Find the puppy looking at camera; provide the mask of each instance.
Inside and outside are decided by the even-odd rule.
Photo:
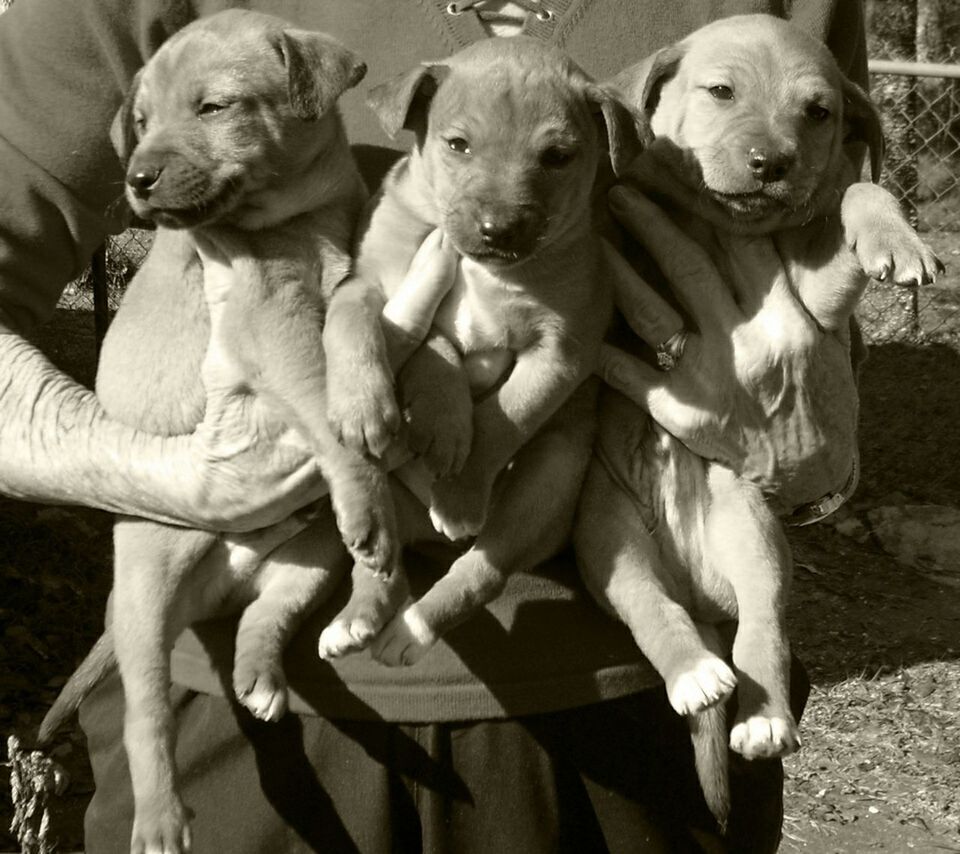
[[[789,649],[783,619],[793,564],[778,513],[807,522],[840,505],[856,485],[857,390],[850,349],[849,319],[870,275],[920,283],[933,275],[938,263],[902,218],[894,199],[878,187],[860,182],[843,146],[859,141],[869,146],[875,176],[879,169],[882,141],[878,115],[865,93],[842,75],[827,48],[786,21],[760,14],[717,20],[612,81],[649,118],[655,139],[626,176],[639,173],[677,223],[704,247],[721,271],[735,267],[725,253],[724,233],[771,237],[786,265],[791,291],[772,281],[762,294],[733,294],[744,320],[769,338],[779,372],[757,365],[757,376],[780,378],[749,388],[754,408],[736,414],[742,424],[765,424],[776,414],[803,428],[805,445],[793,471],[770,471],[770,483],[751,483],[693,454],[625,397],[606,389],[601,403],[599,437],[584,488],[575,535],[578,560],[585,583],[599,601],[627,624],[639,645],[663,677],[672,707],[690,718],[700,774],[708,804],[722,822],[729,810],[723,701],[736,689],[738,706],[728,745],[747,758],[784,756],[800,744],[789,701]],[[717,626],[738,619],[730,669]]]
[[[165,435],[190,432],[201,422],[206,395],[200,379],[204,364],[251,391],[250,429],[279,438],[292,426],[310,443],[333,497],[317,507],[319,518],[307,527],[295,519],[260,534],[237,538],[122,517],[116,522],[114,591],[108,630],[43,723],[41,742],[117,657],[126,703],[124,734],[136,806],[131,851],[181,852],[190,848],[188,815],[178,791],[174,765],[174,714],[169,701],[170,647],[182,627],[222,610],[243,610],[237,637],[233,683],[238,699],[257,717],[274,720],[285,712],[287,696],[281,660],[284,645],[304,615],[326,596],[346,570],[341,534],[355,561],[355,582],[367,590],[366,611],[356,619],[373,635],[403,600],[395,519],[386,474],[360,454],[343,447],[331,433],[326,417],[325,368],[321,332],[327,297],[351,269],[350,246],[366,192],[351,155],[336,105],[337,96],[360,81],[366,68],[352,52],[322,33],[297,30],[276,17],[232,9],[190,24],[165,42],[137,76],[115,123],[115,139],[126,162],[126,195],[135,213],[158,224],[154,246],[131,284],[104,343],[95,389],[109,417]]]
[[[591,194],[600,159],[608,156],[615,172],[639,150],[634,118],[607,90],[594,83],[561,52],[535,40],[520,37],[480,42],[441,62],[425,64],[371,92],[371,102],[391,136],[406,127],[417,136],[413,150],[389,173],[360,244],[354,276],[332,298],[325,330],[330,416],[347,443],[379,453],[391,440],[404,412],[408,439],[430,471],[400,473],[430,507],[408,505],[401,513],[405,540],[476,537],[472,545],[420,600],[406,607],[376,640],[373,653],[390,664],[416,661],[439,636],[497,595],[509,574],[532,567],[560,549],[567,538],[592,439],[595,383],[588,383],[612,309],[611,293],[601,269],[601,244],[590,223]],[[455,282],[436,312],[432,332],[398,375],[399,407],[385,354],[379,315],[386,299],[395,291],[417,247],[437,228],[460,256]],[[360,647],[347,621],[335,620],[320,638],[321,656],[338,655]]]

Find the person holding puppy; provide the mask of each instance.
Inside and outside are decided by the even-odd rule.
[[[180,761],[187,803],[196,806],[195,851],[333,851],[776,850],[782,816],[782,774],[779,763],[746,763],[735,768],[729,830],[723,838],[701,799],[684,724],[674,716],[653,670],[637,655],[630,636],[587,601],[568,558],[513,581],[497,605],[439,645],[416,669],[388,670],[358,656],[332,666],[315,661],[314,640],[330,613],[322,611],[291,652],[291,682],[302,699],[279,724],[259,724],[221,695],[216,652],[234,628],[220,623],[183,636],[174,654]],[[0,18],[0,184],[5,188],[0,220],[0,399],[0,492],[26,500],[77,504],[216,530],[249,530],[278,521],[325,489],[309,454],[290,442],[265,443],[244,431],[244,393],[213,373],[204,377],[208,397],[203,424],[191,435],[160,439],[107,420],[93,395],[54,369],[24,337],[51,313],[60,290],[79,271],[112,224],[104,212],[116,196],[122,173],[106,137],[111,119],[133,75],[160,43],[194,17],[231,5],[225,2],[152,2],[23,0]],[[300,4],[260,0],[245,4],[335,36],[366,59],[371,84],[488,35],[521,31],[560,45],[599,80],[705,23],[711,13],[694,2],[675,8],[635,0],[420,3],[380,0]],[[120,735],[122,698],[115,678],[94,691],[81,713],[98,787],[86,819],[88,853],[126,850],[133,807]],[[865,76],[864,36],[859,0],[797,0],[792,17],[831,46],[848,75]],[[372,185],[395,155],[356,92],[341,102],[349,137]],[[656,346],[677,332],[661,311],[643,311],[643,333]],[[697,423],[686,432],[704,445],[726,439],[720,423]],[[756,9],[756,3],[728,2],[724,14]]]

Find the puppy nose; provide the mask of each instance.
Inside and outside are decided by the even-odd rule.
[[[480,222],[479,229],[484,244],[493,247],[502,247],[510,244],[516,235],[518,223],[504,220],[485,219]]]
[[[134,191],[139,196],[144,197],[148,196],[160,177],[163,169],[159,166],[151,165],[138,168],[134,171],[127,174],[126,179],[127,183]]]
[[[485,247],[495,250],[521,252],[528,250],[542,228],[544,219],[542,212],[535,206],[523,205],[518,207],[506,207],[501,210],[488,209],[479,213],[476,225],[481,241]]]
[[[763,183],[768,183],[782,180],[790,170],[794,160],[793,156],[787,153],[779,152],[770,152],[752,147],[748,153],[748,165],[754,176]]]

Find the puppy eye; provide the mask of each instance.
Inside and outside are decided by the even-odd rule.
[[[454,137],[446,140],[448,148],[453,151],[460,154],[470,154],[471,152],[470,146],[467,140],[461,137]]]
[[[807,106],[806,111],[807,115],[812,119],[819,122],[826,120],[830,115],[830,111],[826,108],[818,104],[811,104]]]
[[[135,115],[133,118],[133,123],[135,131],[139,134],[141,134],[145,132],[147,125],[147,120],[145,116],[141,115]]]
[[[734,98],[733,90],[729,86],[721,85],[710,86],[708,90],[711,95],[714,99],[728,101]]]
[[[215,115],[225,110],[230,105],[222,102],[206,101],[208,102],[203,102],[197,107],[196,114],[201,117],[203,117]]]
[[[565,167],[574,159],[576,152],[572,150],[551,146],[543,151],[540,156],[540,162],[543,167],[551,169],[559,169]]]

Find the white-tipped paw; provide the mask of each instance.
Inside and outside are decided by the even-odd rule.
[[[435,530],[451,541],[458,541],[477,536],[482,526],[482,521],[477,522],[466,519],[456,519],[448,517],[433,507],[429,511],[429,517]]]
[[[328,660],[361,650],[367,647],[376,634],[377,628],[371,621],[360,618],[335,620],[322,631],[318,641],[318,654],[321,659]]]
[[[416,605],[411,605],[400,612],[387,624],[377,637],[371,647],[371,653],[380,662],[389,666],[409,666],[420,660],[436,642],[436,637],[419,612]]]
[[[165,809],[158,806],[145,812],[138,810],[135,816],[130,849],[131,854],[189,854],[192,845],[190,828],[184,807],[177,801]]]
[[[281,671],[266,669],[259,673],[242,674],[239,670],[234,673],[234,688],[238,701],[248,709],[258,720],[275,722],[281,719],[288,709],[288,695],[286,681]]]
[[[730,748],[747,759],[784,757],[799,749],[801,742],[797,726],[792,717],[776,717],[754,716],[733,725],[730,737]]]
[[[716,656],[702,659],[692,668],[682,672],[667,683],[668,698],[675,711],[682,715],[695,715],[725,700],[736,689],[737,679],[733,672],[723,660]]]
[[[492,484],[471,477],[462,476],[436,480],[432,486],[429,513],[434,529],[453,541],[476,536],[482,528],[486,520]]]

